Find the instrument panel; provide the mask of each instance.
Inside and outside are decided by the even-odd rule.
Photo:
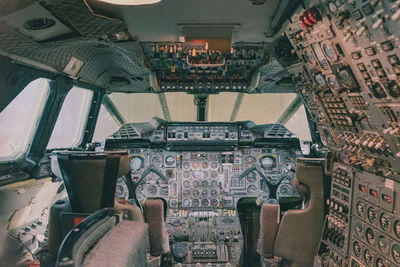
[[[254,197],[264,202],[275,201],[285,198],[300,197],[291,184],[295,170],[296,158],[301,156],[301,152],[290,149],[258,148],[251,148],[230,152],[173,152],[160,149],[132,149],[130,162],[132,182],[137,184],[136,194],[140,203],[147,198],[162,198],[166,200],[169,208],[235,208],[239,199],[245,197]],[[117,184],[117,197],[128,198],[127,186],[120,180]]]

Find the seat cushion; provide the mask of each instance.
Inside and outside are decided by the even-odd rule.
[[[146,266],[146,259],[149,248],[148,225],[145,223],[133,221],[121,221],[98,241],[96,245],[92,248],[86,256],[83,262],[83,266],[88,267],[101,267],[124,266],[139,267]]]

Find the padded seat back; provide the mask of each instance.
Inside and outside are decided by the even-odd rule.
[[[307,206],[301,210],[290,210],[285,212],[280,223],[274,246],[274,255],[281,257],[292,266],[312,266],[313,259],[317,252],[318,247],[322,232],[324,220],[324,207],[323,184],[323,165],[321,160],[313,159],[298,159],[297,163],[296,176],[300,183],[305,185],[309,188],[310,198]]]
[[[53,173],[63,179],[69,198],[72,212],[87,213],[92,213],[100,209],[107,207],[113,207],[116,183],[117,178],[129,172],[129,155],[126,151],[120,152],[91,152],[85,151],[81,152],[61,151],[54,151],[52,159],[52,167]]]

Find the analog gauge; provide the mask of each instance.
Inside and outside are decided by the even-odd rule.
[[[363,228],[363,226],[361,222],[357,220],[355,222],[355,230],[356,234],[360,237],[362,236]]]
[[[197,207],[198,207],[200,203],[199,199],[192,199],[192,206]]]
[[[208,181],[207,180],[203,180],[201,183],[202,187],[208,187],[209,185]]]
[[[199,171],[192,171],[192,174],[193,178],[198,179],[200,176],[201,172]]]
[[[192,163],[192,168],[196,170],[200,169],[200,165],[199,162],[196,161]]]
[[[218,173],[217,171],[216,171],[212,171],[211,173],[211,177],[215,179],[216,177],[217,179]]]
[[[377,216],[377,212],[375,208],[373,207],[369,207],[367,211],[367,216],[369,221],[373,224],[376,222]]]
[[[337,55],[334,49],[330,44],[324,43],[322,46],[322,48],[327,58],[331,61],[336,61],[337,59]]]
[[[245,161],[248,167],[252,167],[256,162],[256,159],[254,157],[250,156],[248,156]]]
[[[200,182],[197,180],[196,180],[192,182],[194,188],[198,188],[200,186]]]
[[[388,231],[389,231],[391,224],[391,223],[390,219],[388,215],[384,213],[382,213],[380,217],[380,224],[383,230]]]
[[[341,89],[340,85],[337,80],[336,76],[332,75],[328,75],[330,76],[327,76],[327,82],[331,89],[335,92],[339,92]]]
[[[270,176],[266,177],[269,182],[273,185],[276,185],[279,181],[278,177],[276,176]]]
[[[117,181],[115,195],[116,198],[119,198],[127,200],[129,197],[129,190],[125,182],[120,178]]]
[[[380,250],[383,254],[385,254],[389,252],[389,244],[387,240],[386,240],[384,236],[380,236],[378,239],[378,246]]]
[[[174,169],[169,169],[165,171],[165,174],[168,179],[173,179],[175,177],[175,173]]]
[[[165,162],[166,166],[172,167],[175,163],[175,157],[171,155],[170,155],[165,158]]]
[[[375,240],[375,235],[374,231],[370,228],[367,228],[366,231],[365,235],[366,237],[367,242],[371,245],[373,245]]]
[[[190,169],[190,163],[186,161],[187,162],[183,162],[183,168],[186,169]]]
[[[365,203],[361,201],[359,201],[356,206],[357,210],[357,212],[358,216],[363,217],[364,217],[365,213],[365,208],[366,210]]]
[[[303,53],[304,57],[304,58],[309,64],[314,65],[315,63],[315,59],[311,51],[311,49],[307,48],[305,48]]]
[[[247,177],[247,181],[251,183],[254,183],[257,179],[257,174],[254,172],[250,172]]]
[[[257,191],[257,187],[254,185],[249,185],[247,188],[247,194],[252,195],[256,193]]]
[[[277,193],[277,198],[279,199],[285,197],[290,197],[292,193],[292,191],[290,185],[286,184],[280,184],[277,190],[276,195]]]
[[[190,199],[184,199],[182,203],[182,206],[185,207],[189,207],[190,205]]]
[[[361,256],[361,247],[358,241],[355,241],[353,244],[353,251],[356,256],[359,257]]]
[[[211,202],[210,203],[212,207],[217,207],[219,203],[218,199],[211,199]]]
[[[186,188],[190,187],[190,183],[189,180],[185,180],[183,183],[183,186]]]
[[[188,178],[190,177],[190,172],[189,171],[185,171],[183,174],[183,177],[187,179]]]
[[[354,79],[353,78],[351,73],[347,69],[343,69],[338,72],[338,74],[339,76],[343,86],[347,88],[351,88],[357,86],[357,85]]]
[[[210,165],[212,169],[217,169],[218,167],[218,163],[214,161],[213,162],[212,161]]]
[[[364,254],[364,259],[367,264],[368,265],[372,265],[373,261],[374,261],[374,257],[372,253],[369,249],[365,249]]]
[[[163,166],[163,157],[159,155],[160,156],[156,156],[152,158],[152,163],[155,167],[159,168]]]
[[[209,163],[207,161],[203,161],[201,164],[202,169],[207,169],[209,167]]]
[[[208,171],[202,171],[201,174],[201,178],[206,179],[208,178]]]
[[[202,199],[201,202],[201,206],[206,207],[209,205],[209,200],[207,199]]]
[[[136,171],[140,170],[143,166],[144,159],[142,157],[138,156],[135,156],[130,159],[130,166],[131,170]]]
[[[269,199],[264,203],[274,205],[276,205],[274,204],[279,205],[279,201],[277,199],[271,198]]]
[[[193,198],[194,197],[198,197],[200,194],[199,190],[195,189],[192,191]]]
[[[392,246],[392,251],[391,253],[393,258],[396,263],[400,264],[400,246],[397,244],[396,244]]]
[[[265,156],[260,159],[261,166],[264,170],[268,171],[272,169],[276,166],[275,158],[269,156]]]
[[[216,187],[218,186],[218,182],[216,180],[212,180],[211,183],[211,187],[215,188]]]
[[[183,193],[184,198],[185,197],[189,197],[191,193],[190,190],[184,190]]]
[[[203,197],[207,197],[208,195],[208,190],[207,189],[203,189],[201,192],[201,196]]]
[[[212,189],[210,193],[210,194],[212,197],[216,197],[218,194],[218,190],[216,189]]]
[[[399,238],[400,240],[400,222],[398,219],[394,224],[394,233],[396,234],[397,238]]]
[[[321,87],[325,87],[327,86],[325,78],[321,73],[319,73],[315,75],[314,78],[315,82]]]
[[[147,193],[150,195],[155,195],[157,192],[157,188],[153,185],[149,185],[147,188]]]
[[[178,202],[177,199],[171,199],[169,203],[170,203],[170,207],[177,207],[178,206]]]

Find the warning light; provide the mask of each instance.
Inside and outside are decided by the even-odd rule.
[[[388,195],[384,194],[382,196],[382,200],[388,203],[392,203],[392,197]]]
[[[80,223],[85,219],[87,218],[85,217],[74,217],[73,220],[73,225],[76,226]]]
[[[363,192],[364,193],[366,193],[367,189],[366,190],[366,186],[360,184],[359,186],[359,190]]]
[[[371,196],[375,197],[373,198],[378,198],[378,194],[377,191],[376,191],[372,189],[370,189],[370,192],[369,192]]]

